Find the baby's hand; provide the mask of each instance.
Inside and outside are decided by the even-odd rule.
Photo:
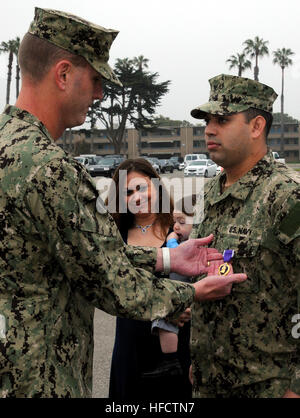
[[[168,235],[167,240],[168,241],[171,239],[176,239],[178,242],[179,238],[178,234],[174,233],[176,232],[172,232]]]

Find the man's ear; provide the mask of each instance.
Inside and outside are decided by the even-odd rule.
[[[72,63],[70,61],[66,60],[61,60],[56,63],[55,68],[55,81],[58,88],[63,91],[66,89],[67,82],[71,72],[72,67]]]
[[[257,116],[250,121],[251,127],[252,138],[255,139],[261,138],[260,137],[264,134],[266,126],[266,121],[264,117],[260,115]]]

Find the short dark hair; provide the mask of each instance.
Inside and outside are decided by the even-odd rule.
[[[83,57],[73,54],[45,40],[39,38],[29,33],[26,33],[20,45],[18,56],[19,63],[22,74],[30,77],[33,81],[38,82],[42,80],[50,70],[51,66],[61,60],[67,59],[75,66],[85,67],[88,63]]]
[[[268,136],[273,122],[273,117],[272,113],[266,112],[266,111],[254,108],[249,108],[249,109],[243,112],[242,112],[245,116],[246,122],[248,123],[253,119],[258,116],[262,116],[266,121],[265,134],[266,140]]]

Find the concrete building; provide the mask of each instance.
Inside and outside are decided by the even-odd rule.
[[[204,138],[204,127],[161,127],[153,131],[145,131],[141,132],[140,141],[138,131],[130,128],[125,131],[123,147],[121,153],[129,158],[135,158],[140,155],[153,156],[160,158],[168,158],[172,156],[184,157],[186,154],[195,153],[207,153]],[[107,137],[105,130],[89,130],[81,129],[79,130],[70,130],[66,131],[62,139],[58,140],[58,144],[68,151],[75,155],[87,153],[99,155],[103,155],[116,154],[113,146]],[[300,132],[299,123],[285,123],[285,149],[284,156],[287,162],[300,161]],[[268,140],[269,145],[273,151],[280,151],[280,123],[273,123]]]

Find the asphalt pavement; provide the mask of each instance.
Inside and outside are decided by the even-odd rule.
[[[93,375],[93,398],[107,398],[109,389],[109,379],[111,359],[112,352],[115,332],[115,324],[116,318],[101,311],[95,308],[94,325],[94,352]]]

